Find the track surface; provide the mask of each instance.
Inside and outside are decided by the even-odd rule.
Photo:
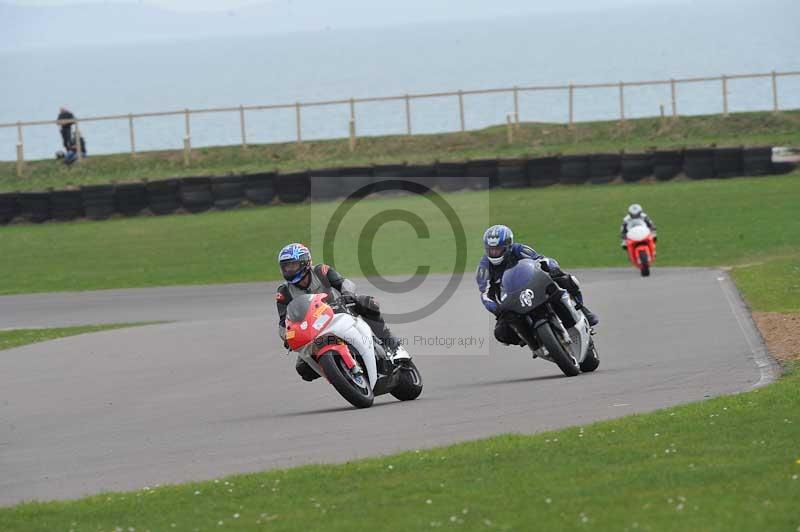
[[[170,319],[172,323],[83,335],[0,352],[0,505],[35,499],[72,498],[101,491],[129,489],[307,463],[339,461],[478,438],[506,432],[534,432],[645,411],[747,389],[772,378],[771,367],[757,368],[761,341],[748,318],[741,320],[742,306],[724,272],[705,269],[657,269],[650,279],[641,279],[633,269],[579,271],[588,305],[602,317],[596,338],[602,360],[598,372],[563,379],[555,365],[531,358],[526,350],[498,345],[492,335],[493,318],[483,310],[469,274],[446,306],[422,323],[394,327],[406,339],[426,382],[421,399],[403,404],[388,396],[379,397],[371,410],[353,410],[321,379],[309,384],[300,380],[294,370],[294,357],[286,357],[277,339],[273,283],[0,297],[0,328],[41,327]],[[434,298],[446,281],[445,276],[431,277],[414,293],[380,297],[387,311],[409,311]],[[447,345],[447,338],[471,338],[474,345]],[[364,282],[360,283],[362,293],[375,292]]]

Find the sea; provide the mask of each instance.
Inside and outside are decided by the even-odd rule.
[[[704,9],[696,8],[643,5],[620,9],[525,15],[464,22],[436,22],[386,27],[134,42],[115,44],[0,49],[0,124],[54,119],[63,105],[80,117],[253,105],[262,105],[522,86],[623,82],[800,70],[800,2],[786,2],[783,9],[765,9],[761,2],[731,2],[725,9]],[[462,128],[458,97],[411,99],[412,133],[454,132]],[[404,101],[356,103],[355,124],[357,135],[405,134],[407,126]],[[294,108],[245,112],[246,134],[248,143],[293,141],[296,137],[296,117]],[[137,118],[134,122],[136,148],[140,151],[182,148],[185,131],[184,116]],[[194,147],[242,143],[239,111],[191,116],[191,142]],[[349,105],[302,108],[301,132],[304,140],[347,137],[350,117]],[[503,123],[515,107],[511,94],[464,95],[464,127],[470,130]],[[524,92],[519,92],[519,120],[562,123],[568,120],[568,91]],[[91,155],[131,151],[128,119],[85,123],[81,127]],[[724,108],[720,81],[678,85],[676,104],[679,115],[719,113]],[[620,118],[619,89],[576,89],[573,100],[575,121]],[[773,109],[772,82],[766,79],[728,81],[728,103],[730,112]],[[625,87],[624,115],[629,118],[671,113],[670,87]],[[23,128],[25,159],[51,158],[60,147],[60,137],[54,124]],[[778,98],[781,109],[800,109],[800,76],[778,78]],[[17,128],[0,128],[0,160],[16,159]]]

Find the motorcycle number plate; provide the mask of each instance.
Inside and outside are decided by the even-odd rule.
[[[312,327],[316,330],[321,330],[327,323],[330,319],[330,317],[326,315],[321,315],[316,319],[312,325]]]

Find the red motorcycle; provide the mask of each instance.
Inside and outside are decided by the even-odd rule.
[[[649,228],[643,220],[632,220],[629,225],[626,235],[626,244],[629,258],[632,264],[640,270],[641,276],[646,277],[650,275],[650,268],[656,257],[656,245],[655,238]]]

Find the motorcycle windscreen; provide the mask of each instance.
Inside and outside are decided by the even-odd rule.
[[[537,269],[534,260],[523,259],[514,266],[506,271],[503,275],[501,283],[501,295],[512,294],[520,291],[526,288],[531,281],[535,274]]]
[[[294,322],[302,322],[307,314],[315,294],[310,294],[306,295],[302,295],[295,298],[291,301],[287,308],[287,312],[286,316],[287,320]]]

